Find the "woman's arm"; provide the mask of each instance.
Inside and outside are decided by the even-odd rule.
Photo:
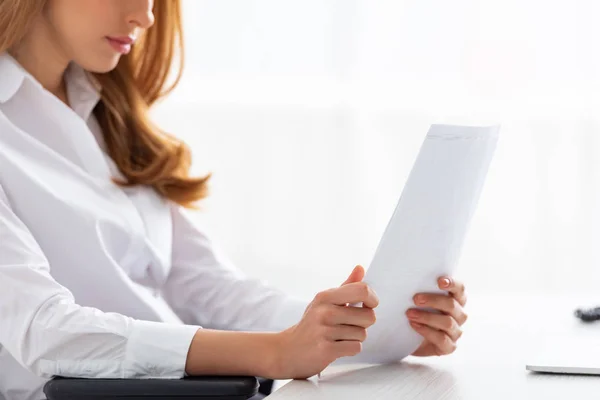
[[[71,293],[52,278],[48,261],[31,233],[10,207],[8,200],[0,185],[0,344],[23,366],[39,376],[48,377],[55,375],[91,378],[132,378],[143,377],[182,378],[189,348],[198,327],[166,324],[136,320],[116,313],[105,313],[95,308],[83,307],[75,303]]]
[[[278,373],[276,366],[276,360],[279,343],[278,333],[250,332],[224,331],[201,329],[195,335],[188,354],[186,365],[186,374],[191,375],[236,375],[257,376],[274,378]]]
[[[193,220],[187,210],[173,204],[171,209],[173,229],[172,268],[163,289],[165,299],[185,323],[202,325],[206,328],[230,330],[259,331],[276,331],[285,329],[298,322],[310,301],[293,298],[257,280],[248,278],[225,257]]]
[[[277,379],[300,378],[307,378],[320,372],[339,357],[355,355],[361,351],[362,343],[366,337],[366,331],[375,321],[374,309],[378,304],[378,298],[362,280],[364,276],[364,268],[356,267],[346,282],[340,287],[319,293],[310,304],[299,323],[279,333],[258,333],[199,330],[192,342],[186,368],[187,373],[191,375],[219,374],[236,375],[255,375]],[[363,303],[364,307],[348,307],[348,303]]]
[[[0,342],[19,363],[37,375],[48,378],[55,375],[85,378],[181,378],[186,371],[189,375],[212,374],[231,374],[257,375],[275,378],[297,378],[311,376],[319,372],[338,357],[356,354],[360,349],[368,328],[375,320],[373,309],[379,301],[366,284],[361,282],[364,272],[354,273],[344,286],[320,293],[308,307],[300,322],[280,333],[258,333],[203,330],[196,326],[177,325],[137,320],[115,313],[109,313],[76,304],[71,293],[52,278],[48,261],[28,229],[12,210],[0,186],[0,321]],[[346,303],[364,303],[367,308],[346,307]]]
[[[259,281],[248,279],[221,254],[180,206],[172,206],[173,234],[173,253],[172,268],[164,289],[165,298],[186,323],[193,323],[220,330],[202,329],[195,334],[187,359],[186,372],[190,375],[221,374],[226,375],[254,375],[278,379],[309,377],[321,371],[337,358],[357,354],[361,349],[361,343],[366,337],[366,329],[375,322],[374,309],[378,303],[377,297],[363,281],[364,269],[358,266],[342,286],[319,293],[312,302],[293,299]],[[365,308],[347,307],[348,303],[365,303]],[[280,332],[247,332],[260,330]]]

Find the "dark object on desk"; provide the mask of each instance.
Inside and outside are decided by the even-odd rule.
[[[595,307],[597,308],[585,309],[578,309],[574,311],[575,316],[585,322],[591,322],[595,321],[600,320],[600,307]]]
[[[256,395],[259,385],[256,377],[235,377],[220,376],[216,377],[187,377],[179,380],[163,379],[83,379],[58,377],[46,383],[44,387],[44,392],[48,400],[94,400],[133,399],[166,400],[183,398],[189,400],[246,400]]]

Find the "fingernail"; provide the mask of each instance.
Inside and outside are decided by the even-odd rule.
[[[407,313],[408,318],[413,319],[417,319],[419,317],[419,313],[415,310],[409,310]]]
[[[441,279],[441,284],[442,288],[447,288],[449,287],[451,283],[450,279],[446,278],[442,278],[444,279]]]
[[[417,329],[421,329],[423,326],[424,325],[414,322],[410,322],[410,325],[414,327],[413,328]]]
[[[425,296],[421,295],[417,295],[415,299],[416,304],[424,304],[426,303],[426,299]]]

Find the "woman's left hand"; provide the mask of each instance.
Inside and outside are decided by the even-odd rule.
[[[414,296],[415,305],[419,307],[425,307],[439,311],[440,314],[417,309],[409,309],[406,314],[413,329],[426,339],[412,355],[421,357],[446,355],[454,352],[457,346],[457,342],[462,335],[461,326],[468,320],[463,308],[466,303],[465,289],[463,284],[448,277],[443,277],[437,280],[440,289],[448,292],[448,294],[435,294],[421,293]]]

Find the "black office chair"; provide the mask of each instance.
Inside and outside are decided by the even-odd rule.
[[[57,377],[47,382],[43,389],[48,400],[100,400],[133,399],[166,400],[182,398],[189,400],[247,400],[258,394],[259,388],[259,383],[256,377],[232,377],[222,376],[208,377],[188,377],[178,380],[154,379],[85,379]],[[264,384],[270,387],[273,382],[267,380]]]

